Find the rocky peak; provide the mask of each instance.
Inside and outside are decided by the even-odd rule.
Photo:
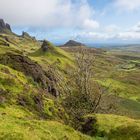
[[[11,32],[11,28],[9,24],[7,22],[6,24],[6,28],[10,30]]]
[[[4,20],[2,19],[0,19],[0,32],[6,32],[6,30],[12,31],[11,30],[11,28],[9,24],[4,22]]]
[[[31,37],[28,33],[23,31],[22,33],[22,37],[29,37],[30,38]]]
[[[63,45],[65,46],[85,46],[85,45],[79,42],[72,40],[70,40]]]

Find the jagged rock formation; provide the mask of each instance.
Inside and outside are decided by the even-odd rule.
[[[29,37],[30,38],[31,37],[28,33],[23,31],[22,33],[22,37]]]
[[[6,28],[10,30],[11,31],[12,31],[10,26],[7,22],[6,24]]]
[[[27,39],[36,40],[36,38],[31,36],[26,32],[22,32],[21,38],[22,37]]]
[[[7,31],[13,32],[12,31],[10,26],[7,22],[6,24],[3,19],[0,19],[0,32],[5,33]]]
[[[49,42],[50,41],[44,40],[42,44],[41,48],[43,52],[47,52],[49,49],[53,49],[54,46],[52,46],[54,45]]]
[[[63,46],[69,47],[72,46],[74,47],[79,46],[85,46],[85,45],[79,42],[72,40],[68,40],[70,41],[66,42]]]

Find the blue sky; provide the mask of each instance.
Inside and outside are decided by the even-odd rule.
[[[50,0],[9,0],[0,0],[0,18],[2,18],[12,26],[13,31],[20,35],[22,31],[30,32],[29,33],[39,39],[47,39],[55,43],[65,42],[70,39],[77,40],[86,43],[111,43],[109,42],[116,43],[124,42],[129,43],[140,43],[140,0]]]

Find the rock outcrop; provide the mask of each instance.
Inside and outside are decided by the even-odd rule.
[[[0,19],[0,32],[5,33],[7,31],[13,32],[12,31],[10,26],[7,22],[6,24],[3,19]]]
[[[10,26],[7,22],[6,24],[6,28],[11,31],[12,31]]]
[[[41,48],[43,52],[47,52],[49,49],[53,49],[54,45],[49,42],[50,41],[44,40],[42,44]]]
[[[23,72],[25,75],[30,76],[37,82],[41,84],[41,85],[45,87],[47,82],[47,78],[44,71],[42,69],[40,65],[38,65],[38,64],[27,57],[23,56],[19,54],[5,53],[7,54],[5,54],[1,56],[0,57],[0,63],[8,66],[16,70]]]
[[[50,93],[54,96],[58,96],[59,94],[54,85],[52,84],[55,79],[52,79],[52,77],[47,72],[43,70],[41,66],[29,58],[20,54],[7,53],[0,56],[0,64],[6,65],[18,71],[22,72],[27,76],[29,76],[33,78],[38,84],[42,85],[42,87],[47,91],[45,92]]]
[[[22,33],[21,37],[32,40],[36,40],[36,38],[31,36],[26,32],[22,32]]]
[[[28,33],[23,31],[22,33],[22,37],[29,37],[30,38],[31,37]]]

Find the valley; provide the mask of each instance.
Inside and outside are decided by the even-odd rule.
[[[140,47],[136,45],[136,49],[129,47],[123,47],[106,49],[96,48],[91,48],[81,43],[72,40],[61,46],[56,46],[47,40],[39,41],[25,32],[20,36],[12,32],[9,23],[9,27],[0,28],[0,139],[3,140],[81,140],[138,140],[140,136],[140,51]],[[89,71],[92,69],[89,83],[91,83],[90,92],[96,95],[95,97],[89,96],[88,100],[82,96],[81,98],[82,92],[86,89],[81,90],[85,85],[81,86],[78,85],[77,76],[82,77],[86,73],[81,73],[88,67],[82,67],[81,72],[77,67],[77,62],[81,66],[78,62],[83,62],[84,66],[87,64],[93,64],[89,67]],[[80,57],[82,53],[83,58],[92,58],[88,61],[81,61]],[[89,100],[94,101],[93,107],[89,106]],[[90,113],[90,110],[94,108],[97,103],[97,105],[94,111]],[[79,57],[76,64],[76,55]],[[100,99],[99,104],[98,102],[98,95]],[[93,63],[89,63],[94,59]],[[79,116],[80,114],[84,116]]]

